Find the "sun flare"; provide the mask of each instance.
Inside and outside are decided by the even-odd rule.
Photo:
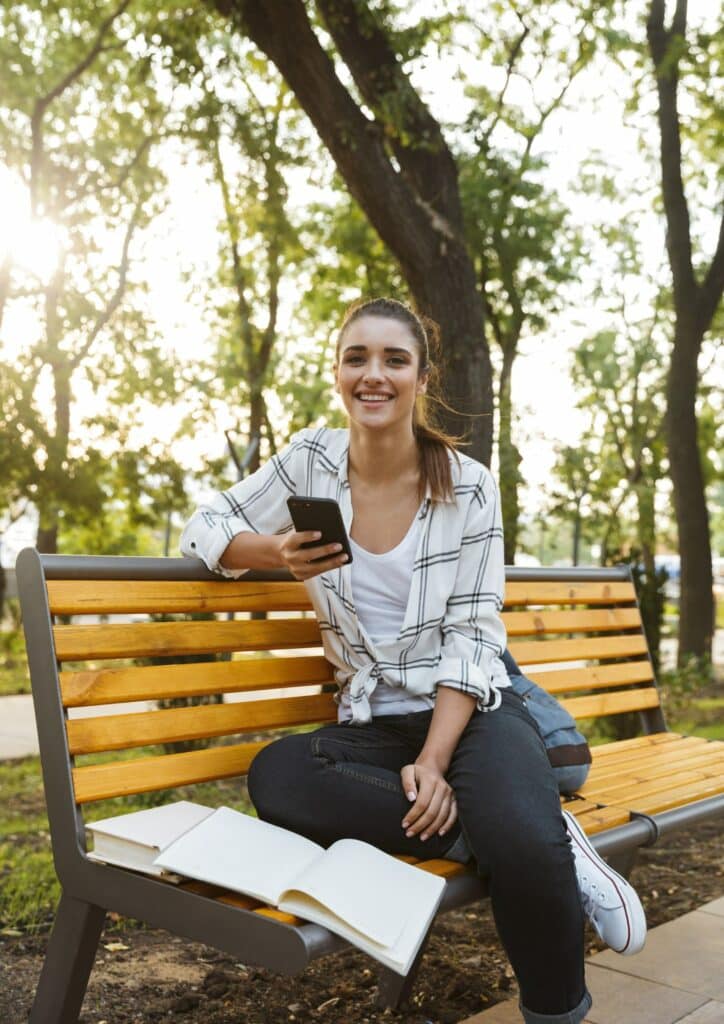
[[[63,229],[49,218],[34,218],[31,213],[29,191],[10,170],[0,166],[0,263],[9,262],[12,267],[39,280],[44,284],[48,282],[57,268],[63,249]]]

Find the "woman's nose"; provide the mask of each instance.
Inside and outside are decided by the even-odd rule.
[[[370,381],[379,381],[383,376],[383,371],[381,365],[371,361],[365,369],[364,379]]]

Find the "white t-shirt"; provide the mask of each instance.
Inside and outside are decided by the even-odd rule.
[[[396,547],[382,554],[369,552],[350,538],[353,555],[351,574],[353,596],[359,618],[368,635],[376,643],[395,642],[402,627],[412,580],[414,559],[422,526],[418,511],[405,537]],[[379,685],[370,696],[370,707],[372,716],[410,713],[430,709],[435,705],[431,697],[411,694],[404,686]],[[338,721],[346,721],[352,718],[351,703],[342,692],[338,710]]]

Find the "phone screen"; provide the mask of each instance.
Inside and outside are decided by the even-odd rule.
[[[302,547],[312,547],[324,544],[340,543],[348,557],[348,563],[352,561],[352,552],[339,505],[334,499],[296,496],[289,498],[287,502],[291,517],[296,531],[320,531],[322,535],[319,540],[305,543]],[[321,561],[330,556],[326,556],[312,561]]]

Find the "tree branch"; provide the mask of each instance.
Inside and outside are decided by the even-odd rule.
[[[462,234],[462,212],[459,200],[456,165],[439,125],[411,84],[375,13],[362,0],[317,0],[317,6],[344,62],[350,70],[363,99],[382,126],[401,168],[422,201],[448,222],[452,231]]]
[[[710,326],[724,291],[724,213],[721,219],[717,247],[704,280],[699,289],[699,324],[702,334],[706,332]]]
[[[80,61],[46,94],[35,101],[31,118],[31,165],[30,176],[31,210],[33,217],[38,214],[38,194],[40,173],[43,161],[43,119],[46,111],[50,104],[63,93],[85,72],[104,49],[103,42],[114,22],[129,6],[132,0],[121,0],[117,7],[100,25],[92,46],[84,58]]]
[[[127,226],[122,247],[118,281],[115,291],[103,311],[99,314],[91,331],[86,341],[68,362],[71,372],[79,365],[89,352],[98,336],[111,319],[120,304],[126,289],[128,268],[130,262],[129,253],[131,241],[134,233],[139,224],[143,206],[142,201],[137,201]]]
[[[337,76],[331,60],[321,46],[310,23],[302,0],[266,0],[263,4],[250,0],[212,0],[222,14],[232,17],[246,34],[267,54],[286,80],[326,146],[355,199],[360,203],[381,238],[402,263],[410,266],[415,258],[418,266],[432,260],[439,244],[439,237],[426,214],[422,212],[409,187],[393,166],[386,152],[381,127],[364,115]]]
[[[513,71],[524,42],[529,33],[529,29],[519,14],[517,15],[523,26],[522,32],[514,42],[509,52],[506,64],[506,77],[502,88],[498,96],[496,106],[490,126],[480,137],[479,145],[488,149],[491,135],[501,118],[503,109],[504,100],[512,77]]]
[[[659,103],[657,112],[661,144],[662,191],[667,225],[666,243],[672,272],[675,306],[679,315],[686,314],[695,300],[697,285],[693,269],[689,211],[683,183],[680,129],[677,99],[679,59],[677,48],[683,43],[686,27],[686,0],[678,0],[671,31],[664,28],[665,0],[651,0],[647,29],[647,37],[654,66]]]

